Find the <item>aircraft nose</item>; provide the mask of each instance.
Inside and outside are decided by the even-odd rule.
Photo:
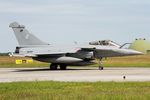
[[[129,55],[143,55],[143,53],[135,50],[128,50],[126,53]]]

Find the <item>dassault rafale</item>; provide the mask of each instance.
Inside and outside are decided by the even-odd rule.
[[[50,63],[50,69],[53,70],[57,70],[58,68],[58,67],[62,70],[66,70],[66,67],[69,66],[84,66],[88,65],[95,64],[95,59],[98,59],[99,61],[99,66],[98,66],[100,70],[103,70],[102,61],[103,58],[109,57],[126,56],[139,55],[143,54],[141,52],[125,48],[122,47],[124,46],[121,46],[112,41],[107,40],[101,41],[95,41],[85,44],[86,43],[82,44],[62,45],[57,45],[49,44],[40,40],[40,39],[35,36],[29,32],[28,31],[25,27],[24,25],[21,25],[16,22],[14,22],[9,25],[13,30],[19,45],[20,46],[16,46],[16,48],[15,52],[10,55],[15,56],[17,56],[30,57],[38,61]]]

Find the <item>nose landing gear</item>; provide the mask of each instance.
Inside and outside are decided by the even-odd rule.
[[[102,57],[98,60],[99,64],[99,70],[103,70],[104,69],[102,61],[103,58]]]

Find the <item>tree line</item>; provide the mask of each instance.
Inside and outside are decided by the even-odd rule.
[[[8,53],[0,53],[0,56],[8,56],[10,54]]]

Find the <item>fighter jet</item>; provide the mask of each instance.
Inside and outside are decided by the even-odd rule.
[[[69,66],[85,66],[93,64],[95,64],[95,59],[98,59],[99,61],[99,66],[98,66],[100,70],[103,70],[102,61],[103,58],[109,57],[126,56],[139,55],[143,54],[141,52],[129,49],[124,49],[124,48],[112,45],[101,45],[101,43],[98,45],[94,45],[93,43],[81,44],[63,45],[53,45],[42,41],[38,38],[32,34],[28,32],[24,25],[21,25],[16,22],[14,22],[9,25],[13,30],[19,45],[20,46],[16,46],[16,50],[15,51],[12,55],[14,56],[18,56],[29,57],[33,58],[33,59],[38,61],[50,63],[50,69],[53,70],[57,70],[58,68],[58,67],[62,70],[66,70],[66,67]]]

